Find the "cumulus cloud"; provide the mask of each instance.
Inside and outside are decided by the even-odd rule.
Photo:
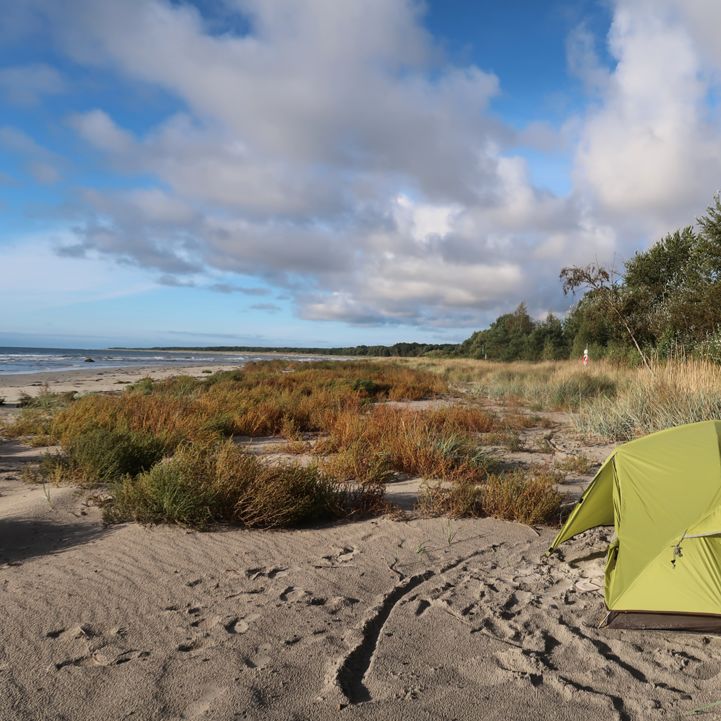
[[[556,280],[560,265],[622,256],[670,225],[687,222],[702,209],[721,178],[721,137],[707,99],[717,87],[721,56],[710,28],[719,11],[710,0],[616,0],[608,38],[596,37],[581,23],[567,39],[568,72],[581,80],[588,94],[588,108],[568,118],[560,130],[539,119],[520,129],[504,124],[492,111],[503,80],[485,68],[451,63],[423,25],[422,5],[411,0],[368,0],[360,4],[330,0],[235,0],[227,5],[244,31],[219,33],[196,6],[164,0],[130,0],[122,2],[26,0],[52,30],[55,47],[78,64],[160,90],[179,101],[175,112],[143,131],[127,127],[104,108],[83,108],[66,119],[69,125],[116,172],[143,179],[135,188],[116,190],[85,189],[81,195],[81,218],[61,253],[78,256],[102,254],[158,271],[163,282],[255,296],[275,286],[294,303],[299,317],[365,324],[418,324],[430,327],[476,326],[524,298],[535,312],[565,308]],[[563,197],[537,186],[519,147],[551,154],[565,152],[573,157],[573,189]]]
[[[26,65],[0,67],[0,94],[11,103],[22,106],[32,106],[38,104],[43,97],[63,93],[66,89],[66,82],[58,70],[44,63],[33,63]]]
[[[38,143],[28,134],[16,128],[10,127],[0,127],[0,144],[6,151],[19,157],[23,162],[26,172],[37,182],[43,184],[52,184],[60,180],[60,171],[59,167],[61,160],[56,154]]]
[[[720,68],[721,56],[709,52],[708,59],[714,57],[715,67],[705,64],[699,43],[707,33],[700,21],[702,15],[710,24],[718,14],[717,3],[621,0],[617,4],[609,36],[609,49],[616,63],[603,94],[601,105],[586,116],[577,156],[576,177],[580,191],[598,204],[598,212],[613,220],[618,226],[633,225],[651,234],[672,226],[688,222],[703,208],[719,185],[721,174],[721,129],[716,118],[711,117],[707,103],[709,93],[714,89],[712,74]]]

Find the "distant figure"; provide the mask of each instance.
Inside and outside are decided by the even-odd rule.
[[[585,368],[589,363],[589,353],[588,348],[585,348],[583,352],[582,362]]]
[[[84,362],[88,363],[92,363],[95,362],[93,358],[89,357],[86,357],[84,361]]]

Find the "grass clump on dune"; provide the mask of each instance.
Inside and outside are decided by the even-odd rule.
[[[490,475],[480,484],[460,483],[447,487],[436,485],[425,488],[420,500],[419,507],[421,511],[431,515],[449,515],[453,517],[494,517],[526,524],[557,523],[560,515],[562,496],[557,489],[557,478],[552,474],[517,470],[507,473]]]
[[[610,440],[629,440],[635,437],[683,424],[721,418],[721,366],[707,361],[690,360],[656,365],[653,375],[644,369],[637,370],[632,378],[613,401],[600,398],[585,406],[575,420],[577,427],[584,433]]]
[[[244,452],[231,441],[203,448],[186,445],[179,448],[174,457],[157,464],[135,478],[127,477],[116,486],[113,501],[106,509],[106,520],[113,522],[131,520],[147,523],[175,523],[202,528],[213,522],[224,521],[250,527],[275,528],[296,526],[314,522],[326,521],[365,512],[382,501],[382,488],[350,489],[327,478],[315,466],[307,467],[286,464],[269,465]]]
[[[470,433],[493,426],[493,418],[480,409],[449,407],[426,412],[380,406],[364,414],[352,413],[339,414],[329,431],[329,436],[316,446],[315,452],[332,455],[322,464],[328,473],[341,479],[365,482],[377,482],[387,480],[396,472],[411,475],[450,480],[480,480],[485,476],[492,461]]]

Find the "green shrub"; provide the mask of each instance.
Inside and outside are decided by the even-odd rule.
[[[179,447],[174,457],[159,463],[135,478],[128,476],[116,484],[113,502],[105,509],[105,518],[110,522],[133,520],[148,523],[175,523],[202,528],[213,522],[224,521],[251,527],[273,528],[298,526],[309,523],[340,518],[372,510],[381,503],[383,492],[380,487],[351,489],[330,479],[314,466],[306,467],[290,464],[269,465],[244,452],[230,440],[224,443],[203,447],[187,445]]]
[[[158,439],[146,433],[117,431],[97,428],[85,432],[76,437],[64,449],[71,466],[85,482],[104,482],[117,480],[127,475],[133,476],[150,468],[163,457],[163,448]]]
[[[173,523],[203,528],[212,518],[212,494],[202,483],[198,483],[188,472],[178,460],[174,459],[169,461],[156,464],[147,472],[135,478],[126,477],[117,485],[113,502],[104,509],[104,517],[107,522],[118,522],[126,520],[134,520],[144,523]]]

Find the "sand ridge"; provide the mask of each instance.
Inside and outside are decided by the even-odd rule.
[[[45,451],[0,439],[0,720],[35,721],[42,719],[164,721],[247,719],[504,719],[569,720],[592,718],[634,720],[681,718],[719,700],[720,639],[709,635],[598,629],[605,610],[601,590],[609,530],[590,531],[548,559],[543,555],[555,531],[490,519],[460,520],[418,518],[405,514],[299,530],[273,532],[220,528],[204,534],[176,527],[105,526],[87,491],[24,484],[21,470]],[[553,439],[562,452],[573,453],[577,447],[571,436]]]
[[[52,504],[38,494],[36,505],[3,517],[0,526],[29,519],[58,541],[22,548],[3,532],[0,554],[0,596],[4,612],[0,625],[0,719],[141,719],[330,718],[498,719],[667,718],[716,700],[721,658],[715,637],[684,634],[598,630],[604,610],[600,593],[581,589],[599,585],[608,530],[591,533],[552,559],[542,557],[553,532],[495,520],[379,519],[296,531],[270,532],[224,529],[208,533],[127,525],[104,529],[97,512],[72,490]]]

